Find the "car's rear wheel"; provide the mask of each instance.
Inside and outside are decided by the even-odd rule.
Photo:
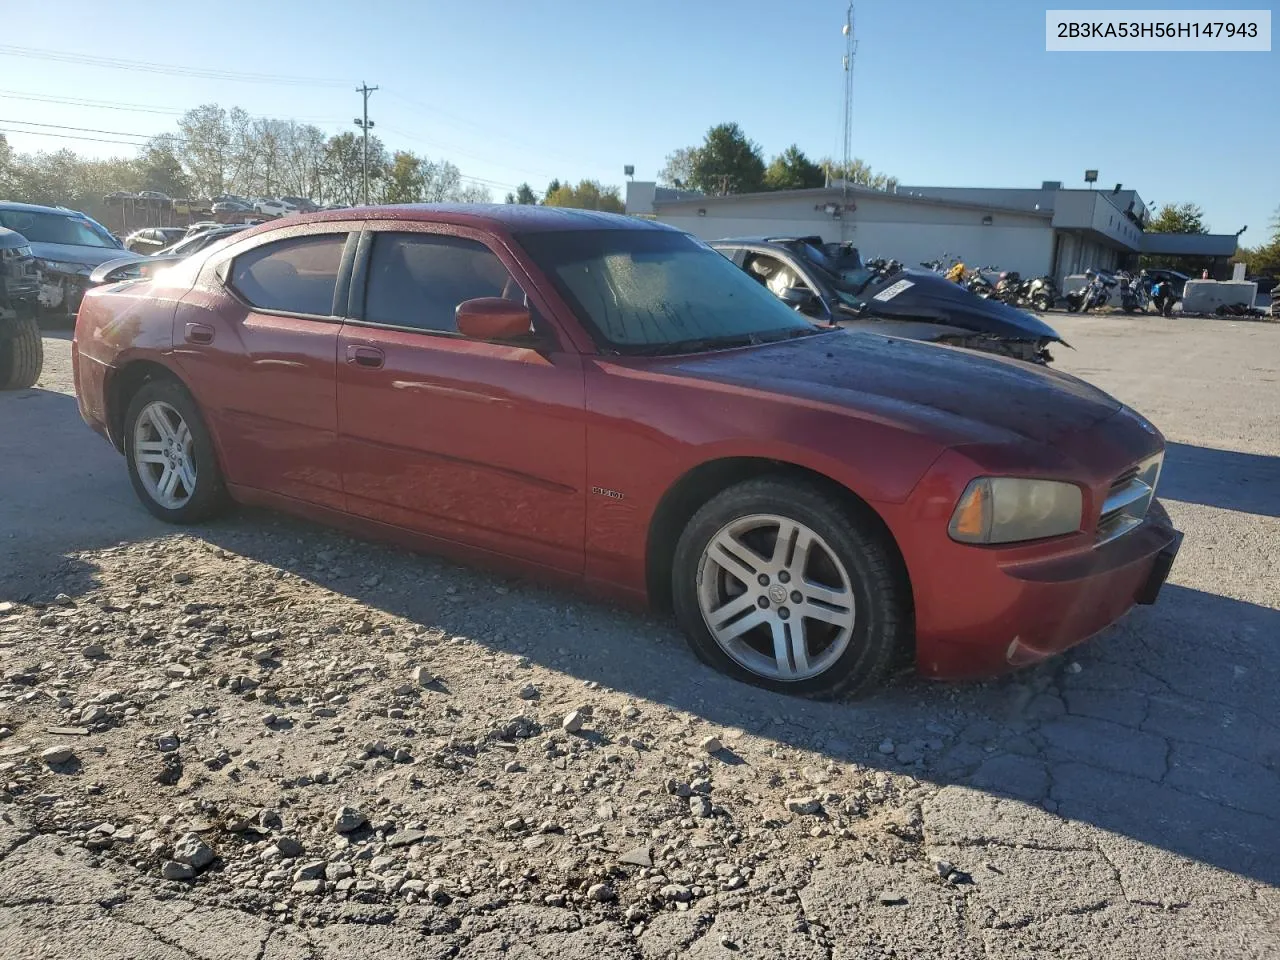
[[[145,384],[132,399],[125,416],[124,449],[131,481],[138,497],[150,512],[166,522],[183,524],[194,523],[210,518],[225,506],[227,495],[211,439],[195,401],[181,384],[171,380],[154,380]]]
[[[35,318],[24,317],[10,321],[12,329],[8,331],[0,331],[0,389],[24,389],[35,385],[41,373],[43,364],[43,348],[41,331]]]
[[[822,698],[861,693],[880,683],[906,639],[909,620],[909,587],[883,531],[868,515],[814,484],[782,478],[763,478],[738,484],[713,498],[693,516],[678,541],[673,566],[673,606],[694,651],[706,662],[739,679],[777,691]]]

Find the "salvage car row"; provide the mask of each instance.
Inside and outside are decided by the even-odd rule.
[[[728,241],[718,251],[678,230],[634,218],[542,207],[464,205],[328,211],[246,229],[148,276],[91,288],[80,308],[72,350],[81,416],[120,451],[140,502],[164,521],[198,524],[234,502],[268,505],[363,532],[674,612],[696,653],[734,677],[783,692],[825,697],[871,689],[904,660],[933,678],[986,675],[1036,662],[1096,634],[1135,604],[1155,601],[1181,540],[1155,498],[1165,445],[1154,425],[1092,386],[1043,366],[1054,332],[979,313],[912,273],[803,238],[784,241],[796,267],[854,308],[847,314],[820,315],[802,292],[776,296],[754,258],[777,253],[776,241]],[[908,324],[934,327],[933,345],[902,337]]]

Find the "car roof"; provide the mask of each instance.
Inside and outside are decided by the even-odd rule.
[[[89,219],[86,214],[63,207],[55,207],[7,201],[0,201],[0,210],[8,210],[22,212],[42,213],[66,216],[72,216],[83,219]]]
[[[682,232],[668,225],[635,217],[580,209],[516,204],[418,204],[358,207],[307,214],[291,219],[291,223],[357,219],[438,222],[492,229],[497,228],[510,232],[531,232],[569,230],[630,229]]]

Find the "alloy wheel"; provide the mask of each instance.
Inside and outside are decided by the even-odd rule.
[[[157,400],[146,405],[139,413],[134,426],[132,454],[138,475],[149,496],[165,509],[176,510],[187,504],[195,493],[197,474],[191,430],[179,412],[169,403]]]
[[[848,648],[856,620],[854,598],[849,573],[830,545],[812,529],[790,518],[771,514],[757,514],[739,518],[724,526],[706,543],[698,569],[698,603],[706,626],[721,649],[738,664],[761,677],[784,681],[802,681],[819,675],[830,668]]]

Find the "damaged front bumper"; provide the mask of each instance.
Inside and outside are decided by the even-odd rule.
[[[86,265],[45,260],[40,261],[41,277],[38,296],[40,307],[47,311],[74,314],[78,309],[85,292],[89,285],[89,275],[92,269]]]

